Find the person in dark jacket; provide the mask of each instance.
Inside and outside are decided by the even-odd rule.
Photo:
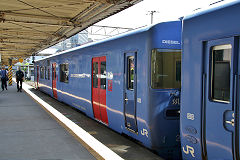
[[[1,74],[2,88],[2,92],[4,89],[4,87],[7,91],[7,85],[8,73],[5,69],[5,67],[2,67],[2,69],[0,73]]]
[[[17,88],[17,92],[20,92],[18,91],[22,92],[22,84],[24,76],[24,73],[22,72],[20,66],[19,69],[16,73]],[[20,83],[20,87],[19,85]]]

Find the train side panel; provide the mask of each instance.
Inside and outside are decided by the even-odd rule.
[[[240,26],[239,21],[237,21],[240,9],[240,0],[230,3],[211,8],[207,10],[185,18],[183,22],[183,51],[181,105],[181,139],[183,159],[239,159],[239,93],[235,91],[239,90],[238,78],[239,74],[239,44]]]
[[[86,87],[91,85],[91,67],[83,67],[91,65],[91,57],[87,55],[85,56],[77,52],[76,52],[65,55],[61,55],[59,58],[59,65],[62,64],[68,64],[69,70],[68,81],[67,83],[61,82],[58,81],[59,87],[59,100],[64,102],[84,112],[89,116],[93,117],[92,111],[91,104],[92,106],[91,99],[91,89],[92,88]]]
[[[152,56],[149,59],[149,70],[150,72],[148,76],[149,86],[149,119],[149,125],[155,129],[151,129],[152,144],[152,148],[158,148],[157,150],[165,154],[165,158],[176,159],[180,159],[181,155],[180,146],[179,119],[180,109],[180,98],[181,78],[180,74],[181,66],[181,22],[174,22],[170,27],[166,24],[167,25],[156,26],[156,28],[153,28],[151,32],[152,36],[151,49],[148,53]],[[155,75],[151,77],[151,73],[154,67],[151,63],[153,59],[153,54],[157,51],[159,55],[162,52],[164,60],[162,58],[162,66],[166,73],[154,73]],[[154,85],[153,77],[172,77],[167,80],[158,81],[160,82],[164,81],[164,85],[160,87]],[[174,83],[175,85],[170,85]],[[163,62],[166,61],[166,63]]]
[[[41,66],[49,60],[51,65],[56,62],[57,82],[56,86],[57,94],[57,99],[74,107],[85,113],[90,117],[104,124],[118,132],[125,134],[137,140],[147,147],[156,151],[162,156],[166,158],[179,157],[179,115],[177,115],[179,108],[179,88],[151,89],[151,58],[153,50],[159,49],[168,50],[181,50],[180,38],[181,22],[177,22],[161,23],[149,28],[138,31],[137,32],[119,36],[105,41],[84,47],[80,47],[55,56],[50,57],[36,62],[35,66]],[[51,91],[52,85],[52,80],[47,81],[40,78],[39,85],[44,86],[51,89],[46,90],[42,87],[39,89],[54,97],[53,91]],[[106,95],[106,105],[104,101],[105,97],[92,97],[97,95],[105,89]],[[169,109],[173,109],[177,111],[172,118],[167,118]],[[60,71],[62,72],[63,68],[68,68],[64,75],[68,75],[63,80]],[[176,71],[175,65],[167,70],[173,69]],[[107,116],[107,121],[101,117]],[[172,64],[176,64],[175,60]]]

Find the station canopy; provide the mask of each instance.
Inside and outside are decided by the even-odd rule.
[[[15,59],[28,57],[36,54],[40,51],[68,38],[83,30],[97,22],[123,10],[143,0],[0,0],[0,52],[2,63],[3,65],[7,65],[9,59]]]

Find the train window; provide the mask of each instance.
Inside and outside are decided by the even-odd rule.
[[[69,64],[60,64],[60,82],[68,83],[69,79]]]
[[[43,67],[45,68],[44,72],[45,70],[45,79],[47,79],[47,67]]]
[[[50,67],[48,67],[48,80],[50,80]]]
[[[100,80],[101,84],[101,89],[106,89],[106,62],[101,62],[101,76],[100,74],[101,82]]]
[[[50,60],[47,60],[47,79],[50,80]]]
[[[47,66],[50,66],[50,60],[47,60]]]
[[[134,60],[134,56],[130,56],[127,58],[128,68],[128,76],[127,89],[129,90],[133,90],[134,88],[134,76],[135,70],[134,72],[135,67]]]
[[[44,67],[41,66],[40,69],[40,78],[43,79],[44,79]]]
[[[93,88],[98,88],[98,62],[93,62]]]
[[[221,101],[229,101],[230,99],[230,81],[231,61],[231,52],[232,46],[229,44],[225,45],[221,45],[212,47],[211,74],[211,96],[212,100]]]
[[[154,89],[164,89],[177,88],[181,88],[181,50],[175,49],[154,49],[153,51],[152,49],[151,62],[151,87]]]
[[[180,82],[181,84],[181,60],[177,60],[179,61],[176,61],[176,81]]]

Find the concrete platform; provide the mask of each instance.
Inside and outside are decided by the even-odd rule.
[[[104,159],[115,160],[120,160],[124,159],[129,160],[162,160],[162,158],[152,152],[128,137],[119,134],[86,116],[79,111],[65,104],[60,102],[41,92],[33,88],[28,85],[24,85],[24,92],[17,92],[16,85],[14,82],[14,85],[9,87],[7,91],[0,92],[0,160],[89,160],[96,159],[100,160]]]
[[[13,86],[8,86],[8,90],[0,91],[0,160],[92,160],[96,159],[93,155],[89,153],[87,149],[68,132],[51,117],[50,117],[48,113],[43,110],[41,106],[25,93],[25,91],[21,92],[17,92],[15,82]]]
[[[92,119],[86,116],[86,115],[79,111],[66,104],[62,103],[58,101],[46,94],[38,90],[32,88],[30,91],[46,102],[53,107],[62,114],[76,124],[93,136],[96,139],[109,148],[122,158],[126,160],[164,160],[156,154],[136,142],[128,137],[121,135]]]

